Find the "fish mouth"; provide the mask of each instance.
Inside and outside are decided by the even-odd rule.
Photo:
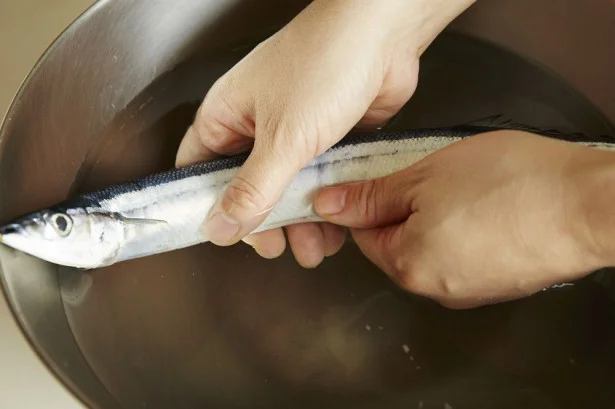
[[[27,228],[41,226],[45,224],[44,216],[43,212],[38,212],[36,213],[30,214],[17,219],[12,220],[7,224],[0,226],[0,243],[3,243],[5,236],[24,233]]]
[[[16,224],[10,224],[0,227],[0,243],[4,243],[4,237],[11,234],[15,234],[20,232],[22,227]]]

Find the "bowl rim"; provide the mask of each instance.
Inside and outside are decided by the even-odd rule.
[[[110,0],[95,0],[95,2],[79,12],[64,28],[55,35],[31,67],[28,73],[23,78],[17,90],[11,99],[8,108],[0,120],[0,141],[4,140],[8,130],[12,116],[18,108],[25,92],[40,73],[46,62],[56,51],[61,44],[73,36],[89,21],[109,6]],[[19,307],[15,302],[11,294],[8,284],[5,280],[4,274],[0,274],[0,291],[2,302],[6,304],[10,313],[25,342],[34,353],[42,365],[64,390],[77,400],[79,404],[87,408],[101,408],[98,404],[94,401],[76,385],[70,379],[58,365],[43,350],[30,332],[19,311]],[[120,407],[115,398],[109,393],[104,385],[99,383],[116,403]],[[84,359],[85,364],[92,370],[88,362]]]

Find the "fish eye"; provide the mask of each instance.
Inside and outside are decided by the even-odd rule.
[[[62,213],[55,213],[51,218],[51,223],[54,229],[62,236],[67,236],[70,232],[72,228],[72,219],[68,216]]]

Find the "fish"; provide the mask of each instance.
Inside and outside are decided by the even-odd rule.
[[[239,155],[223,156],[190,166],[172,169],[72,197],[50,207],[23,215],[0,227],[0,243],[15,250],[57,265],[89,270],[105,267],[128,260],[155,255],[209,242],[202,224],[229,182],[248,157],[248,152]],[[479,134],[507,129],[524,131],[601,149],[615,149],[615,138],[608,136],[589,137],[579,133],[566,133],[551,129],[543,130],[501,119],[496,116],[455,126],[436,128],[422,128],[399,131],[378,130],[374,132],[348,136],[315,158],[296,174],[266,218],[252,233],[260,232],[297,223],[324,221],[315,212],[312,205],[315,192],[324,187],[340,183],[374,179],[388,175],[410,166],[436,151],[461,140]]]

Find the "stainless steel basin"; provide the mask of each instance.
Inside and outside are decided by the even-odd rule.
[[[60,268],[0,247],[1,282],[16,319],[45,364],[90,408],[447,408],[615,408],[615,287],[609,271],[599,271],[584,280],[519,301],[467,311],[452,311],[400,291],[348,242],[343,251],[312,272],[299,268],[288,253],[276,261],[261,260],[245,245],[223,248],[205,245],[86,272]],[[275,0],[261,1],[221,0],[139,1],[102,0],[79,18],[44,55],[18,94],[0,132],[0,221],[55,203],[74,193],[171,167],[180,138],[208,87],[257,43],[292,18],[308,2]],[[424,54],[418,92],[390,127],[449,125],[498,114],[531,125],[615,136],[615,3],[610,0],[483,0],[462,15]]]

